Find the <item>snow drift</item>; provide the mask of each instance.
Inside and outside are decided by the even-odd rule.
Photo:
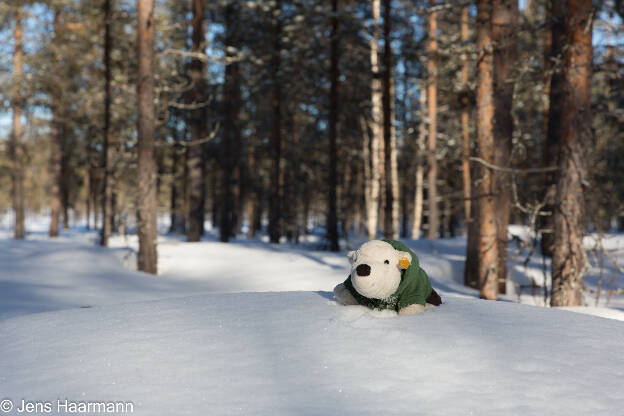
[[[624,323],[560,310],[474,299],[475,292],[459,284],[466,240],[411,241],[408,245],[414,249],[446,304],[420,315],[401,317],[390,311],[378,312],[359,306],[338,306],[328,291],[345,278],[349,269],[345,255],[252,241],[223,244],[217,242],[181,243],[170,237],[159,238],[161,277],[148,276],[125,269],[119,260],[132,261],[132,250],[119,238],[117,250],[92,246],[93,233],[67,232],[59,240],[50,242],[43,234],[31,234],[28,241],[0,240],[0,400],[11,400],[15,407],[8,414],[16,414],[22,399],[32,403],[131,402],[137,415],[329,415],[432,415],[520,415],[621,414],[624,407],[624,389],[620,388],[624,370]],[[51,405],[49,414],[56,414],[56,406]]]
[[[69,400],[132,401],[135,414],[152,415],[298,414],[419,415],[443,414],[522,415],[618,414],[624,406],[622,347],[624,339],[621,322],[566,312],[502,302],[489,302],[446,295],[444,306],[420,315],[400,317],[391,312],[374,312],[360,306],[338,306],[327,292],[262,293],[216,294],[34,314],[0,321],[3,344],[0,360],[0,383],[5,398],[46,401]]]

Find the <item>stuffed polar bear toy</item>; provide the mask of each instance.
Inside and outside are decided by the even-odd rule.
[[[351,266],[351,273],[345,281],[334,288],[334,298],[343,305],[363,305],[373,309],[392,309],[402,315],[417,314],[441,304],[441,298],[432,287],[429,277],[419,265],[416,255],[404,244],[398,241],[390,240],[373,240],[363,244],[358,250],[349,252],[348,256]]]

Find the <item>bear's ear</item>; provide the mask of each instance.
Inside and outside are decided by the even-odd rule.
[[[348,259],[349,259],[350,263],[353,263],[355,259],[357,252],[355,251],[349,251],[347,255]]]
[[[412,262],[412,258],[409,252],[403,251],[398,251],[399,267],[399,268],[403,269],[407,269],[410,265]]]

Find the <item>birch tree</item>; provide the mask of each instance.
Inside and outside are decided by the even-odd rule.
[[[372,76],[371,81],[371,124],[370,147],[370,175],[366,177],[367,185],[366,214],[367,234],[368,238],[372,240],[376,237],[378,224],[378,217],[380,198],[380,184],[381,176],[379,159],[380,153],[379,145],[383,138],[382,90],[381,86],[378,45],[379,37],[380,0],[372,0],[373,32],[372,37],[369,43],[370,51],[370,60]],[[366,142],[367,152],[370,145]]]
[[[393,85],[392,64],[391,29],[391,0],[384,0],[384,24],[383,28],[384,36],[383,70],[382,84],[383,92],[382,98],[383,116],[384,156],[384,223],[384,236],[387,238],[398,238],[398,169],[397,160],[396,137],[394,126],[393,95],[394,89]]]
[[[419,238],[422,221],[423,207],[424,170],[424,162],[426,135],[427,135],[426,131],[427,129],[425,119],[425,109],[427,105],[427,98],[426,94],[427,89],[421,87],[419,102],[420,106],[421,119],[419,124],[416,147],[417,148],[415,179],[415,185],[413,211],[413,221],[412,225],[411,238],[415,239]]]

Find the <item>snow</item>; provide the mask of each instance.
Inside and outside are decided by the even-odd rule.
[[[232,244],[224,244],[214,241],[205,241],[198,243],[189,243],[163,238],[160,245],[159,275],[171,280],[190,279],[200,282],[209,282],[208,289],[212,292],[269,291],[316,290],[326,290],[333,287],[338,280],[344,280],[348,273],[348,263],[344,252],[340,254],[273,245],[260,241],[239,241]],[[135,237],[130,245],[137,247]],[[119,239],[112,244],[119,245]]]
[[[3,353],[0,359],[0,382],[5,397],[54,402],[59,398],[82,400],[132,401],[136,414],[155,415],[251,414],[258,415],[293,414],[420,414],[550,414],[617,414],[624,404],[622,349],[624,342],[622,322],[503,302],[497,303],[447,296],[442,307],[418,316],[398,317],[389,312],[376,313],[359,306],[347,307],[336,305],[328,292],[266,293],[213,294],[30,315],[2,321]]]
[[[28,241],[13,241],[0,223],[0,387],[0,398],[13,400],[15,415],[22,400],[50,404],[51,414],[57,414],[57,400],[82,401],[132,402],[135,415],[318,414],[450,415],[619,414],[624,406],[623,375],[624,328],[621,295],[612,298],[610,307],[573,308],[574,312],[514,303],[518,299],[540,304],[541,296],[512,291],[501,303],[478,300],[474,291],[461,285],[465,247],[465,238],[408,241],[446,303],[421,315],[401,317],[390,311],[377,312],[358,306],[344,307],[335,303],[330,290],[347,276],[348,264],[345,254],[316,250],[314,237],[299,246],[268,244],[263,238],[220,244],[211,233],[200,243],[185,243],[175,236],[159,237],[160,275],[155,277],[132,271],[136,247],[135,237],[114,237],[110,249],[94,246],[96,234],[79,228],[64,232],[56,241],[45,237],[46,221],[30,223]],[[532,259],[527,268],[521,267],[526,251],[510,259],[513,290],[527,275],[523,272],[541,273],[541,258]],[[615,234],[606,240],[611,250],[624,246],[624,237]],[[597,269],[589,269],[589,288],[594,287]],[[587,316],[587,312],[615,319]]]

